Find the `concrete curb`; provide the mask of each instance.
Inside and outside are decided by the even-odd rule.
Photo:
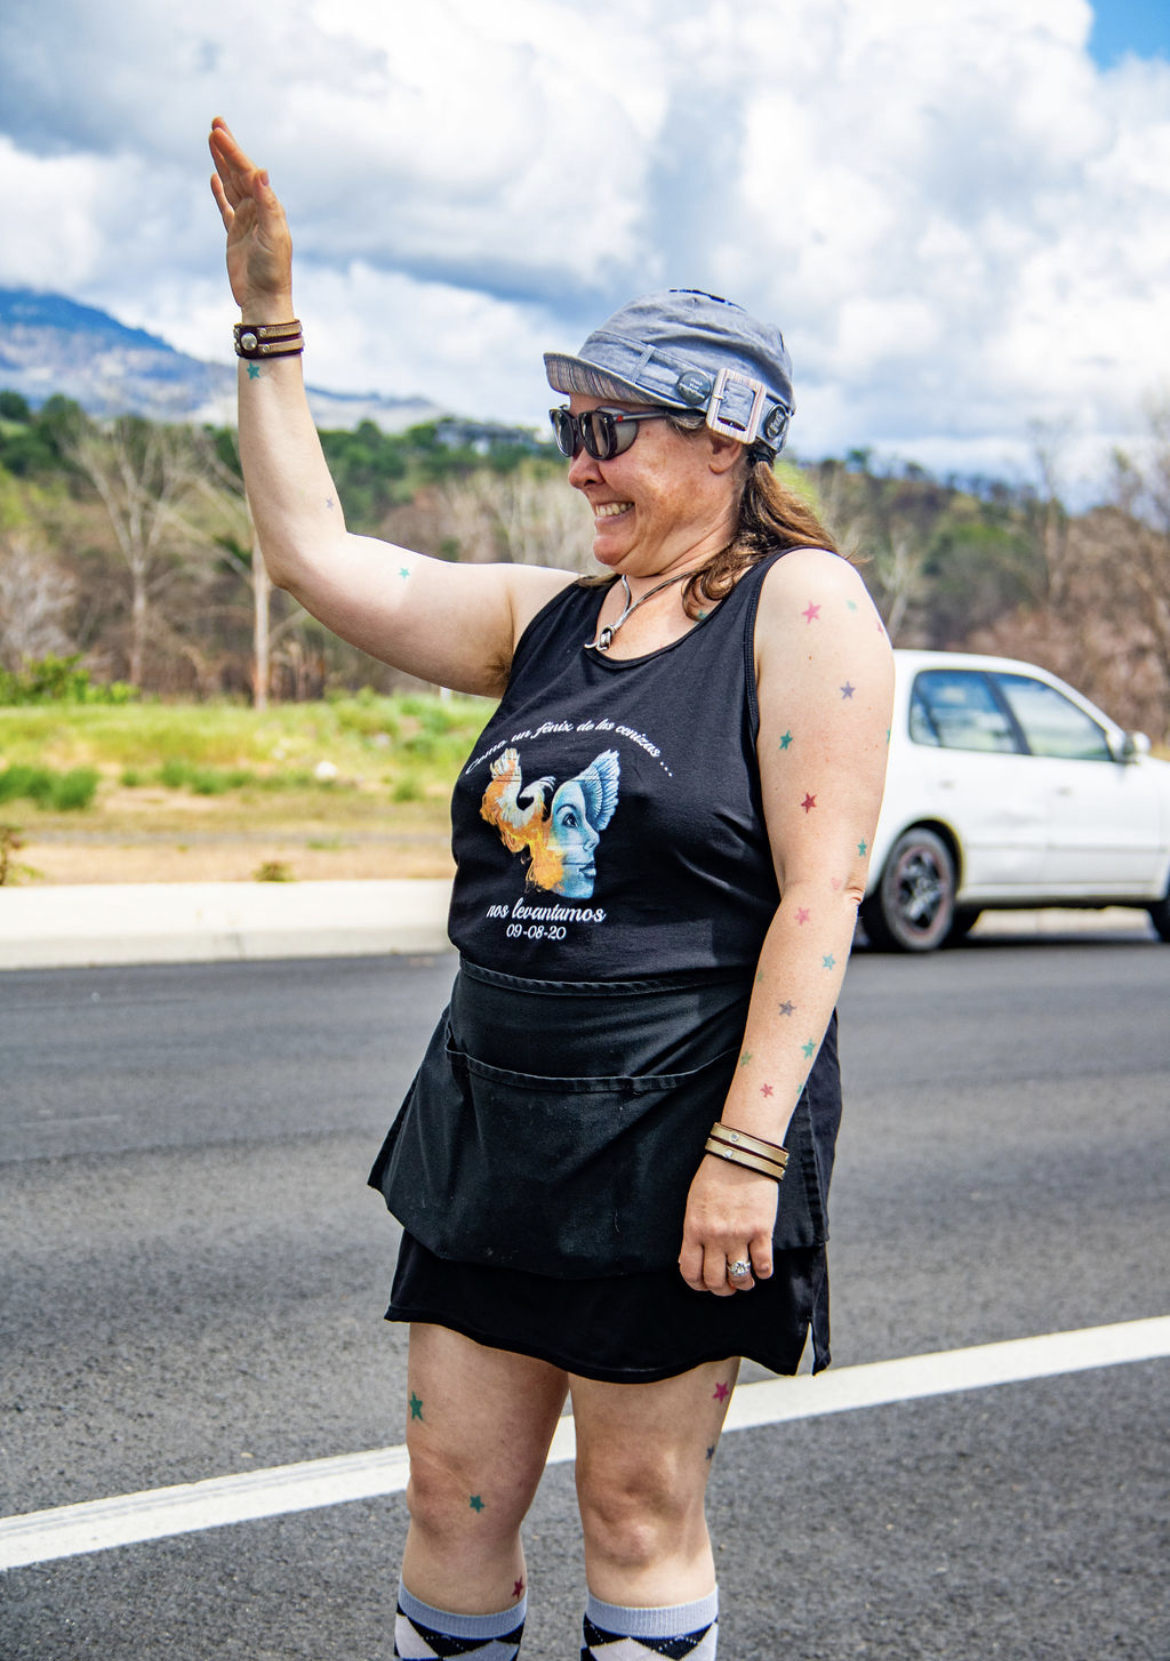
[[[451,884],[447,878],[255,884],[239,883],[88,885],[0,890],[0,970],[254,960],[283,958],[428,953],[451,949],[446,930]],[[1100,910],[988,911],[978,921],[971,938],[1079,936],[1104,932],[1142,940],[1154,937],[1149,917],[1142,910],[1116,907]]]
[[[227,883],[63,886],[43,889],[6,889],[0,893],[0,970],[334,956],[430,953],[450,949],[446,928],[451,885],[447,878],[262,884]]]

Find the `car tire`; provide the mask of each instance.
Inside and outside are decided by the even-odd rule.
[[[922,827],[904,832],[895,843],[884,866],[878,886],[863,904],[862,917],[870,943],[879,949],[922,953],[938,949],[950,934],[956,918],[955,903],[956,881],[954,860],[947,845],[936,833]]]

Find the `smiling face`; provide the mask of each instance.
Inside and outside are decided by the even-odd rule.
[[[594,512],[594,556],[603,566],[629,576],[654,577],[680,570],[726,545],[734,530],[743,483],[742,446],[705,428],[696,433],[680,433],[668,421],[653,421],[640,426],[632,447],[608,461],[595,461],[584,449],[570,462],[569,482],[586,496]],[[641,406],[574,394],[569,406],[574,414],[599,408],[634,411]]]

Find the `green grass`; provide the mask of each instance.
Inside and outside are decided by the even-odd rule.
[[[386,697],[368,693],[311,704],[282,705],[261,713],[236,704],[35,705],[0,708],[0,802],[29,799],[45,814],[90,810],[90,819],[111,828],[147,820],[155,826],[204,802],[202,825],[229,819],[258,826],[289,820],[355,825],[392,810],[411,819],[441,821],[452,783],[492,710],[488,701],[414,694]]]

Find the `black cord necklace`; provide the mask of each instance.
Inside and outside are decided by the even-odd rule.
[[[607,625],[601,628],[595,640],[583,643],[583,650],[594,650],[605,653],[609,650],[615,635],[630,615],[647,600],[668,587],[693,575],[695,571],[687,570],[667,579],[642,595],[636,600],[632,599],[628,579],[624,574],[619,577],[625,591],[626,605],[618,619],[611,625]]]

